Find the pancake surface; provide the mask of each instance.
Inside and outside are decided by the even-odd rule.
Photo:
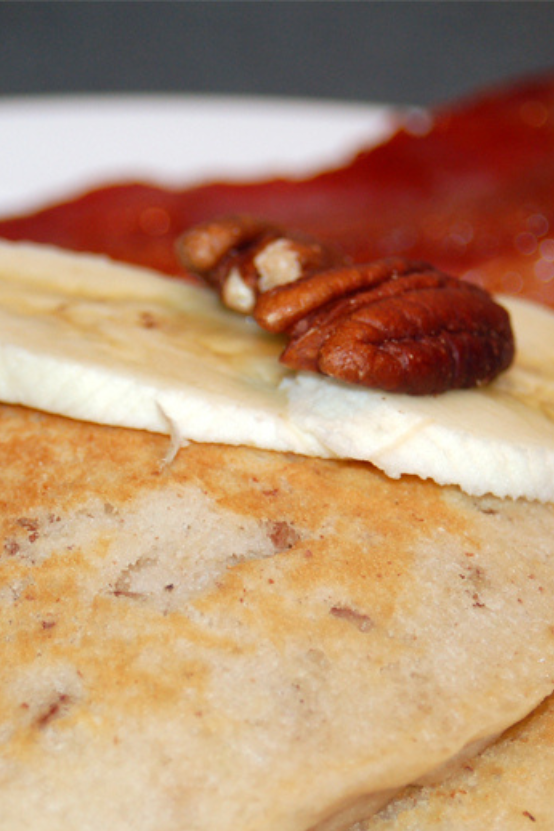
[[[467,761],[458,774],[435,786],[408,789],[381,812],[362,826],[363,831],[480,831],[484,828],[494,831],[523,831],[531,827],[538,829],[551,829],[554,824],[554,697],[550,696],[528,717],[510,729],[482,755]]]
[[[63,824],[80,830],[237,831],[304,831],[313,827],[342,828],[376,809],[396,791],[449,761],[470,744],[491,738],[526,714],[554,689],[554,572],[552,568],[553,506],[469,496],[410,478],[393,482],[363,463],[322,460],[229,447],[190,444],[169,466],[163,463],[169,440],[135,431],[88,425],[13,407],[0,409],[2,540],[0,606],[0,794],[2,831],[53,831]]]

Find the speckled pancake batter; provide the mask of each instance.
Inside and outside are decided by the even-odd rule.
[[[554,687],[554,506],[469,496],[414,479],[389,480],[368,465],[210,445],[188,445],[167,465],[168,439],[139,432],[80,423],[17,408],[0,408],[2,550],[0,558],[0,829],[110,831],[306,831],[311,828],[340,829],[374,811],[398,791],[486,741],[528,714]]]

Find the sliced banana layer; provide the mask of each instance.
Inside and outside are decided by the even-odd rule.
[[[487,388],[427,397],[400,396],[351,387],[316,375],[291,373],[277,362],[283,342],[263,332],[248,319],[224,310],[213,293],[142,269],[117,264],[100,257],[74,254],[36,245],[0,243],[0,399],[83,420],[172,434],[174,442],[198,441],[248,445],[278,451],[370,461],[394,478],[406,473],[458,486],[471,493],[554,501],[554,315],[546,309],[517,299],[503,300],[512,317],[517,346],[516,364]]]
[[[215,294],[141,269],[120,265],[99,257],[77,255],[36,245],[0,244],[0,401],[20,404],[82,420],[178,435],[182,440],[244,444],[308,454],[325,452],[310,435],[297,430],[287,417],[287,398],[279,386],[285,372],[277,360],[282,345],[276,338],[262,334],[255,324],[222,308]]]

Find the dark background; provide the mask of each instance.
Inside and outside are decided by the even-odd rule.
[[[0,2],[0,96],[95,92],[180,92],[286,96],[419,104],[435,103],[462,95],[482,85],[554,67],[554,3],[546,2],[354,2],[231,2],[79,2]]]

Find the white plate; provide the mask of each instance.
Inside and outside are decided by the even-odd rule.
[[[4,215],[32,208],[75,191],[109,181],[125,179],[156,180],[176,185],[212,178],[248,178],[263,175],[310,173],[337,162],[386,133],[388,120],[385,107],[297,100],[153,95],[15,98],[0,100],[0,214]]]

